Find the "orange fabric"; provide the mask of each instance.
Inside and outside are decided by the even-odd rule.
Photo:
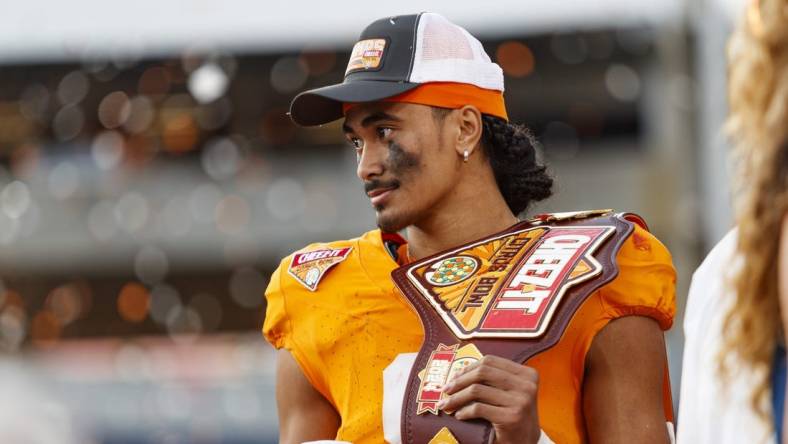
[[[449,82],[430,82],[402,94],[381,100],[387,102],[412,103],[452,109],[460,108],[466,105],[474,105],[481,113],[496,116],[508,121],[508,117],[502,91],[485,89],[469,84]],[[357,103],[345,103],[342,110],[344,114]]]
[[[389,276],[390,271],[398,266],[385,249],[378,229],[355,240],[311,245],[301,251],[322,248],[339,248],[351,246],[352,250],[346,259],[327,272],[320,282],[316,292],[309,291],[288,274],[290,258],[286,258],[272,277],[266,293],[268,304],[263,331],[266,337],[275,347],[289,350],[315,388],[327,398],[340,414],[342,421],[337,438],[357,444],[384,443],[382,425],[382,372],[399,353],[417,351],[424,339],[420,321],[405,299],[399,296]]]
[[[382,373],[398,354],[418,351],[423,339],[422,326],[406,299],[397,292],[390,278],[390,273],[397,265],[385,250],[379,231],[374,230],[355,240],[313,245],[306,249],[354,247],[347,259],[330,270],[320,283],[317,292],[308,291],[286,273],[290,262],[287,257],[273,276],[266,294],[268,305],[263,333],[275,347],[288,349],[299,363],[308,379],[336,408],[342,420],[337,439],[359,444],[383,442],[382,419]],[[582,388],[586,354],[596,333],[615,318],[630,315],[648,316],[657,320],[663,329],[670,328],[675,311],[675,273],[668,250],[655,238],[638,226],[617,255],[621,273],[615,280],[592,295],[577,312],[557,345],[527,362],[540,373],[538,404],[541,427],[554,442],[562,444],[587,442],[582,409]],[[663,398],[666,417],[672,419],[672,405],[668,391]]]

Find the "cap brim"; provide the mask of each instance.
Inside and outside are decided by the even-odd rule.
[[[359,103],[376,101],[391,97],[408,91],[417,87],[418,83],[384,81],[357,80],[306,91],[301,93],[294,98],[290,106],[290,117],[297,124],[303,126],[311,126],[323,124],[339,119],[343,116],[342,103]]]

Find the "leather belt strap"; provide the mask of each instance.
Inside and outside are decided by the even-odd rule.
[[[391,272],[394,282],[418,313],[424,328],[425,338],[410,375],[403,404],[401,434],[404,443],[457,443],[466,444],[489,443],[494,439],[491,425],[485,420],[461,421],[436,408],[441,396],[440,387],[459,369],[488,354],[507,358],[521,363],[556,344],[575,313],[587,297],[618,275],[616,255],[633,230],[633,225],[622,216],[608,213],[601,217],[586,218],[595,213],[585,213],[580,216],[542,217],[519,223],[505,231],[401,267]]]

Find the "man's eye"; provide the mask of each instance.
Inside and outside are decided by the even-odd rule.
[[[350,144],[356,149],[361,149],[363,146],[363,144],[360,138],[351,138],[350,140]]]
[[[390,135],[392,130],[391,128],[383,127],[379,127],[381,128],[377,128],[377,132],[378,136],[382,139],[384,139]]]

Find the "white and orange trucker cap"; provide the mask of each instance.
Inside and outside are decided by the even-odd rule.
[[[414,103],[447,108],[459,108],[466,105],[476,106],[481,112],[508,120],[503,96],[504,86],[502,70],[486,53],[477,38],[437,13],[426,13],[383,18],[372,23],[363,32],[353,48],[342,83],[305,91],[295,97],[290,106],[290,116],[295,123],[304,126],[320,125],[342,118],[346,110],[354,104],[379,101]]]

